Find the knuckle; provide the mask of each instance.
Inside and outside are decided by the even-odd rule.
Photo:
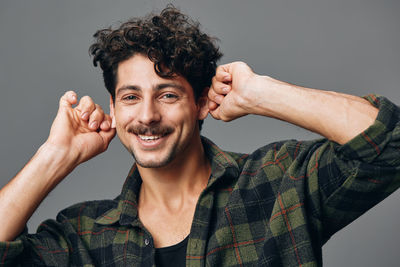
[[[90,96],[85,95],[85,96],[82,97],[81,100],[87,102],[93,102]]]
[[[74,91],[70,90],[68,91],[66,91],[63,96],[64,97],[66,97],[72,95],[76,95],[76,93]]]
[[[64,100],[68,98],[69,92],[65,92],[67,93],[63,93],[65,94],[61,96],[60,99],[60,100]]]
[[[80,105],[86,110],[93,111],[95,108],[94,102],[92,100],[89,96],[83,96],[80,101]]]
[[[91,119],[98,119],[102,117],[102,113],[97,110],[94,110],[91,114],[91,116],[90,114]]]
[[[223,70],[223,65],[219,65],[218,67],[217,65],[216,71],[217,73]]]
[[[101,106],[97,104],[95,104],[96,111],[97,109],[98,111],[103,113],[103,110]]]

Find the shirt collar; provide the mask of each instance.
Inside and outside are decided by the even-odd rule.
[[[239,167],[235,159],[233,159],[229,153],[222,150],[216,145],[211,141],[205,137],[202,136],[202,141],[205,153],[207,157],[210,161],[211,167],[211,176],[207,186],[206,190],[211,189],[219,183],[224,181],[226,178],[233,177],[237,177],[239,174]]]
[[[115,208],[109,210],[97,218],[95,222],[98,224],[106,225],[110,225],[115,223],[119,221],[120,225],[139,224],[137,207],[138,205],[138,197],[141,184],[142,180],[138,171],[135,163],[129,172],[122,189],[120,196],[116,199],[118,202],[118,206]]]
[[[111,225],[119,221],[120,225],[138,225],[141,223],[138,219],[138,199],[141,183],[142,185],[142,180],[135,164],[134,164],[130,171],[122,189],[121,195],[117,198],[119,206],[108,211],[96,219],[96,224]],[[227,179],[230,177],[236,177],[239,173],[239,168],[237,163],[228,153],[223,151],[211,141],[205,137],[201,137],[205,153],[211,164],[211,175],[207,186],[205,190],[211,190],[220,183]]]

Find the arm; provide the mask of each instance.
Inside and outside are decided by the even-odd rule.
[[[308,220],[317,244],[323,245],[331,236],[400,187],[400,108],[383,97],[368,96],[369,101],[354,96],[299,87],[254,74],[248,66],[243,63],[233,63],[219,67],[209,92],[209,108],[213,117],[227,121],[249,114],[264,115],[284,120],[314,131],[336,142],[331,142],[323,139],[301,142],[293,141],[283,142],[284,146],[276,148],[272,162],[279,158],[279,165],[286,172],[281,181],[289,186],[281,185],[280,188],[289,188],[296,182],[297,187],[305,190],[300,202],[308,204]],[[286,205],[296,205],[298,202],[296,197],[286,199]],[[288,236],[288,244],[292,243]]]
[[[261,76],[254,73],[245,63],[235,62],[218,67],[209,92],[209,106],[211,115],[215,118],[227,121],[249,114],[261,115],[280,119],[317,133],[340,144],[345,143],[370,126],[374,122],[379,110],[373,106],[367,101],[359,97],[333,92],[319,90],[301,87],[276,80],[267,76]]]
[[[52,189],[66,177],[76,166],[85,161],[106,150],[110,142],[115,134],[115,130],[111,128],[111,119],[109,115],[105,115],[101,107],[97,105],[88,97],[83,97],[75,109],[71,106],[77,103],[77,97],[75,93],[71,91],[65,94],[60,100],[59,110],[51,128],[50,134],[47,140],[28,163],[0,192],[0,241],[9,241],[14,240],[17,235],[21,233],[27,221],[42,201]]]

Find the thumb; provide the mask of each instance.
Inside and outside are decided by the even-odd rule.
[[[61,110],[67,108],[71,108],[72,106],[73,105],[77,103],[77,96],[75,92],[73,91],[68,91],[60,98],[59,103],[59,110]]]
[[[209,115],[210,113],[212,117],[217,120],[221,120],[219,112],[220,112],[220,110],[218,106],[217,108],[216,108],[212,110],[210,108],[209,113]]]
[[[113,128],[111,128],[107,131],[100,131],[99,134],[102,138],[105,146],[104,149],[105,150],[107,149],[109,144],[114,137],[116,133],[116,130]]]

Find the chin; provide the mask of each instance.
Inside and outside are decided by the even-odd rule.
[[[168,165],[163,162],[143,162],[145,163],[138,161],[135,162],[141,167],[144,168],[161,168],[167,166],[165,165]]]
[[[173,159],[172,155],[169,156],[163,159],[161,158],[156,159],[152,160],[147,159],[149,160],[142,159],[139,157],[137,157],[133,154],[132,154],[135,160],[138,165],[144,168],[161,168],[167,166]]]

